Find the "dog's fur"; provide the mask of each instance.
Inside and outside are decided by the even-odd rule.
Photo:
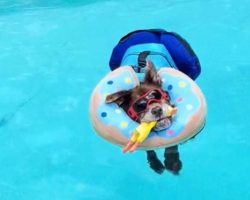
[[[155,89],[159,89],[165,92],[161,88],[161,79],[156,70],[152,62],[148,61],[147,63],[145,76],[143,82],[138,86],[130,90],[126,91],[120,91],[116,93],[106,96],[106,103],[110,103],[114,102],[118,104],[127,113],[130,104],[136,100],[144,94],[145,94],[150,90]],[[163,173],[164,169],[168,170],[174,174],[178,174],[182,166],[182,163],[179,158],[178,146],[174,146],[165,149],[164,158],[165,156],[164,165],[161,162],[157,157],[157,156],[154,150],[147,151],[147,159],[151,168],[156,172],[160,174]],[[137,120],[138,123],[145,122],[154,121],[158,121],[154,129],[154,130],[158,131],[167,128],[171,123],[171,118],[166,116],[168,105],[170,105],[170,101],[163,100],[158,103],[153,103],[149,105],[145,112],[139,114],[139,118]],[[158,112],[152,112],[157,109]]]

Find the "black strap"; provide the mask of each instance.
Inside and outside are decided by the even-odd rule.
[[[137,59],[138,65],[138,70],[136,70],[140,73],[142,68],[145,68],[147,63],[146,59],[147,57],[150,53],[150,51],[145,51],[141,52],[138,56],[138,61]]]

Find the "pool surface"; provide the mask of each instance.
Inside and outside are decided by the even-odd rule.
[[[11,1],[3,0],[0,3],[0,162],[0,200],[119,200],[136,199],[149,200],[153,199],[198,200],[246,200],[250,199],[250,141],[249,137],[250,67],[249,53],[250,35],[250,2],[246,0],[160,0],[156,2],[151,0],[132,1],[128,0],[101,0],[97,1],[69,0],[15,0]],[[147,165],[145,153],[141,151],[124,155],[119,147],[113,146],[96,135],[90,123],[88,110],[90,95],[95,86],[109,71],[108,63],[112,49],[123,35],[133,30],[147,28],[161,28],[178,33],[188,40],[200,59],[202,72],[197,82],[206,96],[208,107],[208,115],[205,129],[196,139],[179,147],[183,168],[179,177],[166,172],[162,175],[155,174]],[[158,150],[158,156],[163,159],[163,150]]]

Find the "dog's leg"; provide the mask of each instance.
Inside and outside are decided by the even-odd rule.
[[[176,175],[178,175],[180,170],[181,170],[182,166],[182,163],[180,159],[179,158],[178,146],[176,145],[177,146],[173,146],[165,149],[164,157],[165,157],[164,163],[167,170],[171,172]]]
[[[159,159],[158,159],[156,154],[155,151],[151,150],[145,152],[147,152],[147,159],[150,166],[156,173],[161,174],[164,172],[165,168],[164,166]]]

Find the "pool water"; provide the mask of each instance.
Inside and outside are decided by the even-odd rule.
[[[81,0],[46,0],[15,0],[11,1],[4,0],[0,2],[0,162],[0,200],[69,200],[92,199],[96,200],[155,199],[229,200],[237,199],[246,200],[250,199],[250,141],[249,137],[250,67],[249,55],[250,31],[250,20],[249,16],[250,4],[248,0],[160,0],[156,2],[151,0],[132,1],[128,0],[87,1]],[[197,82],[206,96],[208,107],[208,113],[206,127],[196,139],[179,147],[183,166],[180,176],[174,176],[166,171],[163,175],[156,174],[147,167],[145,152],[139,151],[133,154],[123,155],[120,148],[110,144],[96,135],[90,123],[88,110],[90,96],[94,87],[105,74],[109,72],[108,63],[112,49],[120,38],[128,32],[144,28],[161,28],[179,33],[190,42],[199,57],[202,67],[202,72]],[[163,159],[163,150],[158,150],[158,156]]]

